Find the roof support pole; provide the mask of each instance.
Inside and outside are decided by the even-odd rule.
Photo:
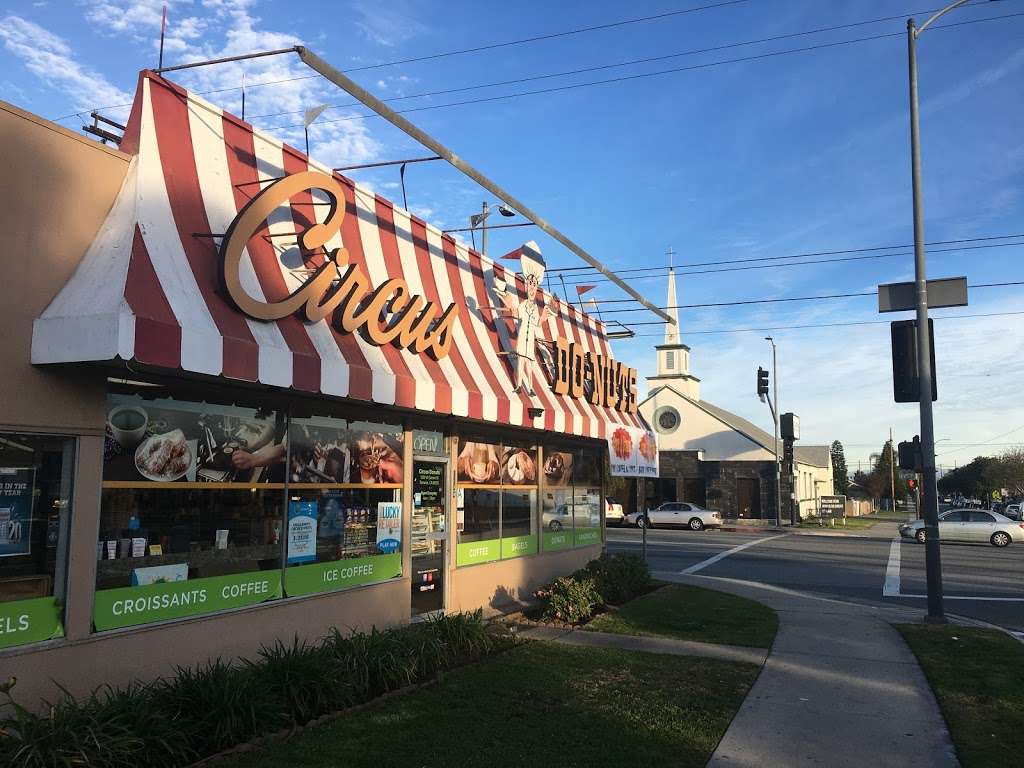
[[[675,324],[673,318],[657,307],[572,240],[520,201],[435,139],[398,114],[366,90],[303,45],[295,49],[304,63],[411,137],[434,152],[481,186],[516,210],[652,312],[669,324]]]

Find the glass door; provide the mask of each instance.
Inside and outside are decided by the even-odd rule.
[[[445,610],[445,559],[447,496],[446,492],[448,464],[443,460],[417,460],[413,463],[413,501],[411,543],[412,574],[411,591],[412,616]]]

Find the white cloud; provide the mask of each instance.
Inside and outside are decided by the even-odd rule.
[[[131,100],[130,95],[108,81],[100,74],[84,66],[75,59],[74,52],[63,39],[40,26],[16,15],[9,15],[0,21],[0,39],[7,50],[22,61],[24,66],[48,86],[56,88],[66,93],[75,109],[85,110],[101,105],[125,103]]]

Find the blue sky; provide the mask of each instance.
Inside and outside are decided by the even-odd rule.
[[[664,266],[669,245],[678,264],[892,245],[912,242],[905,36],[551,93],[411,113],[409,117],[518,196],[612,268]],[[170,2],[166,64],[286,46],[302,41],[342,70],[711,4],[711,0],[633,3],[307,2],[177,0]],[[946,240],[1024,233],[1024,16],[924,33],[919,46],[927,240]],[[476,85],[670,54],[889,16],[923,15],[933,4],[903,1],[748,0],[728,6],[572,36],[413,63],[353,71],[353,77],[383,98]],[[138,69],[155,65],[161,1],[0,2],[0,97],[50,119],[130,101]],[[892,425],[899,440],[917,432],[916,407],[892,403],[887,324],[773,331],[779,347],[781,406],[801,415],[805,442],[843,441],[853,464],[879,448]],[[939,463],[947,466],[1024,440],[1024,400],[1019,382],[1024,371],[1024,314],[936,321],[940,401],[935,405]],[[768,427],[770,417],[753,393],[755,368],[771,362],[765,333],[699,334],[720,329],[882,320],[871,297],[833,301],[684,310],[680,321],[705,398]],[[867,291],[880,283],[911,279],[912,260],[907,256],[679,277],[681,304]],[[425,106],[667,69],[906,30],[899,17],[889,22],[589,73],[396,102],[401,107]],[[312,155],[334,165],[425,155],[425,151],[378,118],[349,120],[364,109],[328,110],[311,130]],[[301,147],[301,109],[351,100],[316,77],[247,89],[246,117]],[[442,227],[460,227],[488,196],[449,167],[435,163],[410,166],[407,176],[410,208]],[[931,254],[929,276],[967,275],[972,284],[1024,280],[1021,246]],[[237,88],[244,72],[249,85],[310,74],[293,56],[180,73],[175,79],[196,91]],[[937,311],[935,315],[1024,312],[1017,287],[974,290],[969,309]],[[547,236],[514,229],[491,234],[492,256],[536,236],[551,267],[580,264]],[[638,338],[617,344],[617,356],[651,374],[659,325],[637,325]],[[1021,0],[959,8],[947,22],[1024,12]],[[396,170],[361,172],[357,177],[400,202]],[[633,283],[659,305],[665,298],[664,274]],[[238,90],[207,96],[229,110],[240,111]],[[623,295],[604,284],[591,295],[610,301]],[[635,312],[614,317],[650,322],[650,313]],[[72,116],[61,123],[77,129],[82,119]],[[105,111],[124,118],[125,107]]]

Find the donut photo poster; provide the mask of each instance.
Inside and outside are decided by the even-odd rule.
[[[613,429],[607,437],[611,472],[612,476],[631,477],[659,477],[659,467],[657,438],[653,431],[640,427],[619,426]]]

